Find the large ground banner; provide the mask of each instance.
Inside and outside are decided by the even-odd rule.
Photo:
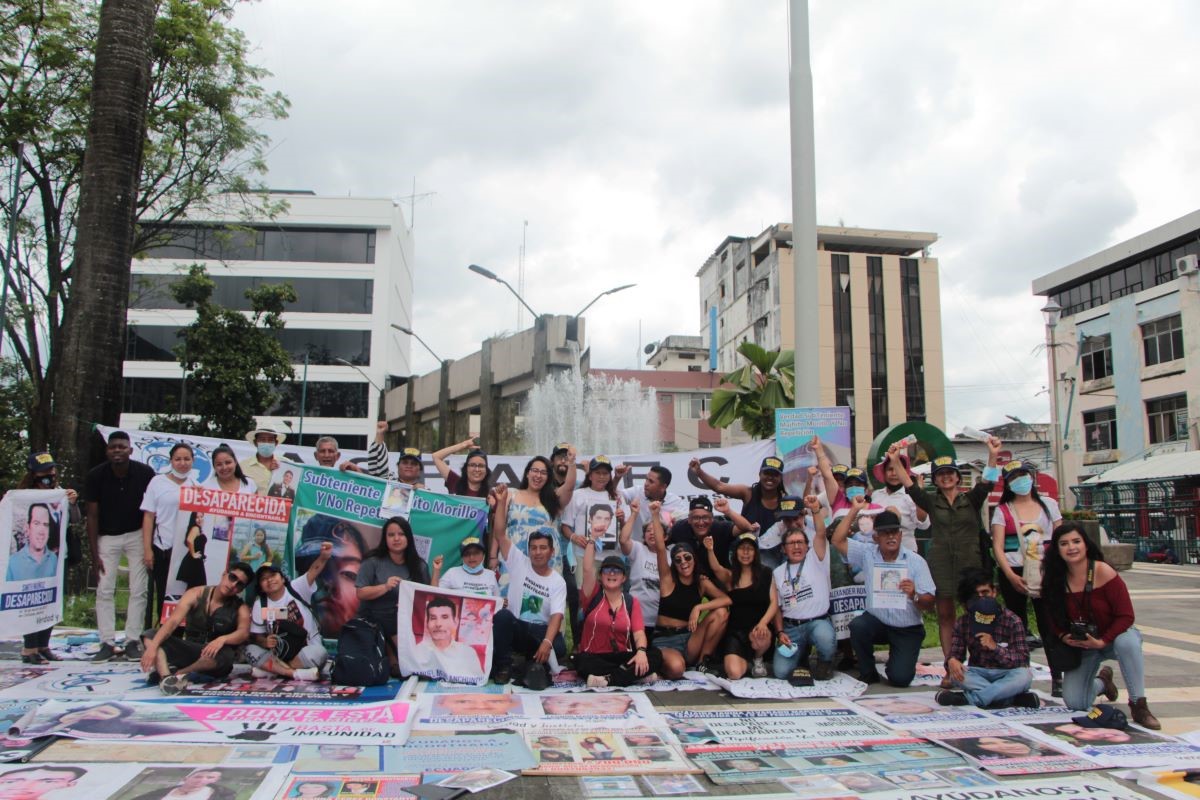
[[[65,490],[32,490],[9,491],[0,502],[0,572],[3,576],[0,592],[0,626],[7,635],[34,633],[50,627],[62,620],[63,606],[62,589],[66,555],[67,530],[69,513]]]
[[[485,684],[491,671],[493,642],[492,623],[500,602],[499,598],[424,586],[410,582],[403,582],[399,590],[397,638],[398,662],[402,675],[417,675],[435,680],[477,685]]]
[[[682,744],[766,745],[823,740],[853,741],[895,738],[895,732],[878,722],[831,701],[827,704],[805,707],[763,706],[745,710],[723,709],[681,710],[663,714],[664,720]]]
[[[254,571],[267,562],[282,569],[292,504],[288,499],[254,494],[233,493],[193,486],[182,486],[180,490],[180,504],[168,575],[167,596],[180,597],[188,588],[217,584],[231,562],[246,561]]]

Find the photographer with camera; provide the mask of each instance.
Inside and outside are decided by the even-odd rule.
[[[1044,561],[1042,591],[1054,639],[1045,636],[1047,655],[1063,669],[1063,700],[1070,709],[1087,710],[1092,707],[1097,694],[1103,693],[1109,701],[1117,700],[1117,688],[1113,682],[1111,667],[1100,668],[1101,662],[1115,658],[1119,663],[1129,696],[1129,706],[1134,722],[1146,728],[1159,731],[1161,725],[1148,708],[1145,694],[1142,637],[1135,627],[1133,607],[1126,584],[1112,567],[1105,562],[1099,546],[1086,536],[1081,524],[1070,522],[1056,528]]]

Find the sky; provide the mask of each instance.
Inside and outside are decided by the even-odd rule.
[[[618,0],[565,3],[465,0],[449,3],[360,0],[263,0],[242,6],[234,20],[254,45],[253,60],[274,74],[265,84],[291,98],[291,117],[263,129],[272,137],[268,185],[334,195],[400,198],[415,239],[414,329],[443,359],[467,356],[488,336],[518,329],[517,303],[504,288],[466,270],[479,263],[516,285],[523,234],[526,242],[524,297],[537,312],[574,314],[605,289],[632,282],[638,286],[599,301],[586,315],[593,367],[634,368],[640,364],[640,346],[672,334],[699,334],[700,301],[695,273],[727,235],[750,236],[791,217],[787,2]],[[1031,423],[1049,421],[1040,297],[1031,295],[1031,280],[1195,209],[1200,166],[1200,105],[1193,101],[1200,68],[1200,4],[1188,0],[988,3],[953,0],[812,0],[809,11],[814,95],[818,224],[936,232],[941,286],[948,430],[1001,424],[1008,414]],[[417,373],[435,369],[434,358],[414,342],[411,360]]]

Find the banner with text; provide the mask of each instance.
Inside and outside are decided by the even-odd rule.
[[[65,490],[45,490],[32,489],[9,491],[0,502],[0,567],[3,571],[4,579],[0,593],[0,622],[6,635],[29,634],[49,628],[62,619],[63,607],[62,591],[69,513]]]
[[[832,464],[852,464],[851,443],[851,416],[849,407],[814,407],[810,408],[776,408],[776,440],[777,454],[784,463],[784,482],[790,494],[801,494],[808,479],[808,468],[817,464],[817,456],[812,445],[813,436],[818,436],[825,453]]]

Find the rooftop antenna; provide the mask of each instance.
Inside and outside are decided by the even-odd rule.
[[[436,192],[427,192],[418,194],[416,191],[416,179],[414,175],[411,195],[397,197],[398,201],[409,200],[410,204],[409,226],[411,230],[415,229],[415,200],[428,198],[436,195]]]
[[[526,239],[528,224],[528,220],[523,221],[522,243],[519,251],[518,274],[518,284],[517,293],[523,297],[525,290],[525,269]],[[517,330],[523,329],[523,308],[519,302],[517,305]]]

